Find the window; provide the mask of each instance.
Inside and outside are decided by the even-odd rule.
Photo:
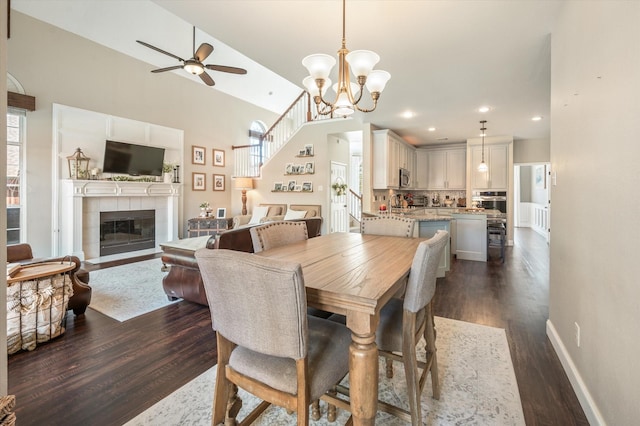
[[[249,161],[251,173],[252,176],[259,176],[260,172],[260,167],[263,161],[265,145],[260,146],[260,139],[267,130],[265,124],[259,121],[252,121],[249,133],[249,145],[256,145],[250,149],[250,156]]]
[[[7,217],[7,244],[13,244],[20,243],[22,239],[24,210],[23,206],[24,202],[23,189],[24,183],[22,178],[23,166],[23,152],[25,117],[25,112],[22,110],[10,108],[7,114],[7,161],[6,174],[7,184],[6,195]]]

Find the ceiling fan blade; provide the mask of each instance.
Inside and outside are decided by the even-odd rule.
[[[153,70],[150,72],[155,73],[156,73],[174,70],[183,68],[183,66],[181,65],[177,65],[175,66],[167,67]]]
[[[207,43],[202,43],[194,54],[194,59],[199,60],[197,61],[203,62],[212,52],[214,50],[213,46]]]
[[[135,40],[140,44],[156,51],[164,54],[177,59],[180,61],[184,62],[185,60],[175,55],[165,51],[161,49],[142,41],[138,40]]]
[[[205,72],[203,72],[199,75],[202,81],[209,86],[214,86],[215,84],[214,80]]]
[[[205,68],[212,70],[229,73],[236,74],[247,74],[247,70],[240,68],[228,66],[218,65],[209,64],[204,66],[207,67]]]

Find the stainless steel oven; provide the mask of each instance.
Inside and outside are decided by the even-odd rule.
[[[487,221],[493,223],[506,223],[507,211],[507,195],[506,191],[472,191],[472,200],[479,208],[483,208],[486,210],[498,210],[501,214],[487,215]]]

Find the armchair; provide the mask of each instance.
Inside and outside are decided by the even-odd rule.
[[[75,315],[80,315],[84,314],[91,300],[92,290],[88,284],[89,280],[89,272],[80,268],[82,262],[75,256],[71,256],[71,260],[75,262],[76,266],[71,272],[73,288],[73,295],[69,300],[68,309],[73,311]],[[48,261],[61,261],[64,257],[52,258],[34,258],[30,244],[23,243],[7,246],[7,261],[13,263],[19,263],[24,265]]]
[[[261,217],[256,217],[255,223],[251,223],[253,218],[254,214],[240,215],[233,217],[233,230],[249,224],[255,225],[263,222],[272,221],[283,220],[287,208],[286,204],[261,204],[257,207],[267,207],[266,213]]]

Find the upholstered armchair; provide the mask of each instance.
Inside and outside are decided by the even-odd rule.
[[[257,225],[265,222],[272,221],[283,220],[287,208],[286,204],[260,204],[259,206],[254,208],[252,214],[234,216],[233,221],[233,230],[248,225]]]

